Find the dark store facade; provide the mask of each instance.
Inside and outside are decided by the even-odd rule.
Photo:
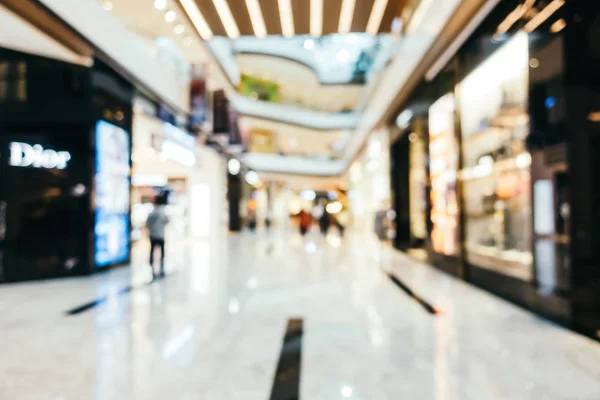
[[[556,2],[549,1],[533,2],[537,8],[556,8],[552,14],[529,19],[526,7],[532,6],[530,1],[501,1],[442,70],[425,78],[398,113],[395,123],[400,138],[392,145],[392,184],[397,214],[396,248],[412,251],[420,250],[436,267],[592,337],[600,336],[600,178],[597,173],[600,167],[600,51],[597,39],[600,35],[600,5],[595,2],[580,1]]]
[[[129,211],[131,128],[133,87],[98,61],[90,68],[7,50],[0,50],[0,213],[0,282],[8,282],[86,274],[129,260]]]

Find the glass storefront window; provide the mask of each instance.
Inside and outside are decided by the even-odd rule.
[[[480,65],[460,83],[460,102],[463,142],[463,169],[460,174],[464,189],[466,261],[473,265],[490,269],[528,281],[532,279],[532,239],[531,178],[530,167],[532,159],[525,142],[529,133],[528,96],[528,35],[520,32]]]
[[[426,143],[418,133],[414,132],[409,134],[409,166],[409,193],[410,225],[411,239],[415,242],[422,242],[426,239],[427,233],[426,215],[427,209],[426,187],[427,183],[426,158]]]
[[[458,255],[460,247],[459,228],[459,215],[457,185],[457,172],[459,164],[459,153],[455,125],[455,97],[451,94],[447,94],[432,105],[429,110],[429,138],[431,193],[431,219],[433,226],[431,237],[434,250],[438,253],[450,256]]]

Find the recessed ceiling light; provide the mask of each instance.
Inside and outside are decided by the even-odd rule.
[[[341,388],[341,393],[344,398],[348,398],[351,397],[353,392],[352,387],[348,386],[345,386]]]
[[[191,46],[193,42],[192,38],[190,37],[185,37],[183,41],[184,45],[187,46]]]
[[[304,49],[309,51],[315,48],[315,42],[311,39],[306,39],[303,45]]]
[[[337,52],[336,57],[336,59],[340,62],[348,62],[350,55],[347,49],[341,49]]]
[[[113,3],[110,1],[106,0],[102,2],[102,6],[104,10],[109,11],[111,11],[113,8]]]
[[[155,0],[154,3],[154,7],[158,10],[165,10],[167,6],[167,0]]]
[[[178,35],[182,34],[185,30],[185,27],[181,24],[177,24],[174,28],[174,33]]]
[[[168,10],[170,11],[166,12],[164,18],[166,22],[173,22],[176,18],[176,12],[172,10]]]

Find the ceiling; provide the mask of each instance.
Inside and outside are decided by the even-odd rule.
[[[138,37],[143,43],[147,44],[148,51],[157,58],[157,40],[161,38],[166,46],[176,50],[186,61],[192,63],[205,62],[209,57],[194,26],[186,16],[184,11],[180,6],[177,0],[158,0],[157,5],[164,1],[164,9],[157,9],[154,0],[98,0],[104,9],[116,16],[127,29]],[[168,11],[173,11],[174,18],[171,22],[166,20],[165,16]]]
[[[67,62],[86,66],[90,66],[94,61],[90,57],[84,56],[79,54],[71,48],[64,45],[39,29],[33,24],[0,4],[0,25],[2,28],[2,35],[0,35],[0,47],[11,49],[37,55],[48,57]]]
[[[179,0],[186,9],[190,18],[194,21],[204,40],[214,36],[228,36],[232,38],[247,35],[262,37],[268,35],[279,35],[290,36],[302,34],[310,34],[316,37],[333,33],[366,32],[373,34],[390,32],[395,18],[400,16],[408,0]]]
[[[280,102],[286,104],[292,104],[301,107],[326,112],[336,112],[354,110],[359,102],[363,87],[362,85],[322,85],[313,69],[297,62],[267,55],[245,54],[237,54],[235,58],[241,72],[259,78],[278,83]]]

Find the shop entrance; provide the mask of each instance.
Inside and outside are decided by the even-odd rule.
[[[0,282],[11,282],[86,273],[88,249],[87,242],[88,226],[91,222],[89,208],[89,170],[86,160],[90,158],[86,153],[85,135],[71,135],[67,133],[30,132],[12,132],[0,138],[0,179],[2,183],[0,190]]]
[[[391,147],[392,171],[392,186],[394,194],[394,208],[396,212],[396,235],[394,244],[396,248],[405,251],[420,258],[426,258],[425,245],[427,234],[427,178],[425,162],[425,142],[423,137],[419,134],[417,129],[400,137]]]

